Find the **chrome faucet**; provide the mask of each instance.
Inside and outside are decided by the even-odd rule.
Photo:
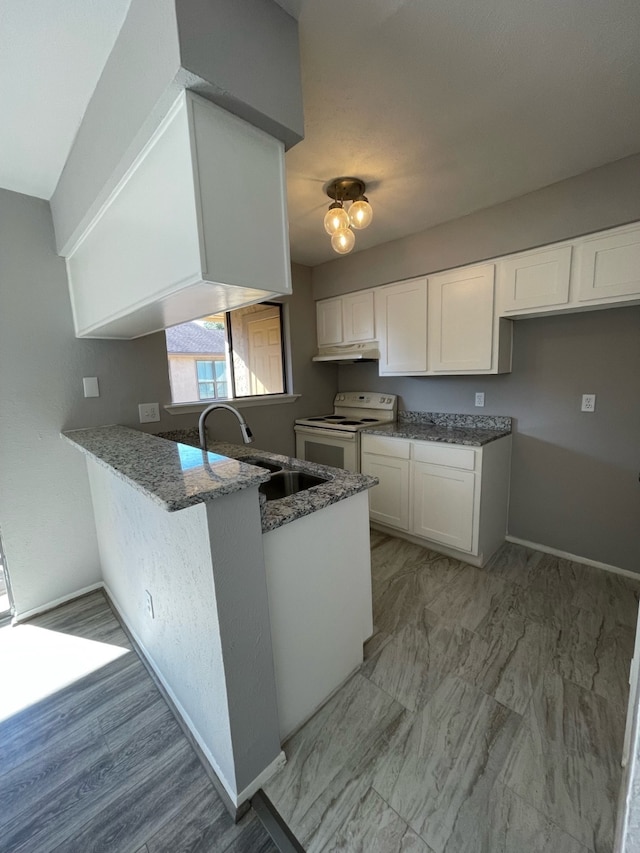
[[[252,433],[239,411],[227,404],[223,403],[214,403],[203,411],[199,419],[199,436],[200,446],[203,451],[207,452],[206,431],[206,421],[210,413],[214,410],[219,408],[229,410],[235,415],[239,422],[244,443],[250,443],[254,440]]]

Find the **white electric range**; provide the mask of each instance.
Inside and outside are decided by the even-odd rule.
[[[378,424],[391,422],[396,419],[397,407],[397,396],[375,392],[363,392],[345,391],[337,394],[334,400],[334,410],[331,414],[301,419],[295,421],[296,445],[296,456],[300,459],[356,472],[360,472],[360,432],[365,428]]]

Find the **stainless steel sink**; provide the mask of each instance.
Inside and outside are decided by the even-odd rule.
[[[258,457],[248,456],[250,457],[243,457],[237,461],[239,461],[259,467],[271,472],[281,472],[284,467],[280,464],[268,461]]]
[[[267,501],[276,500],[296,494],[327,482],[328,480],[305,472],[294,470],[282,470],[273,474],[269,481],[260,484],[259,489],[266,497]]]

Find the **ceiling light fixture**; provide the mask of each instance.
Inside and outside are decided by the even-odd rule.
[[[331,237],[332,248],[339,254],[347,254],[352,250],[355,244],[355,236],[352,229],[364,229],[371,223],[373,214],[372,208],[365,195],[366,184],[361,180],[350,176],[333,179],[326,187],[325,192],[333,201],[324,217],[324,226],[326,231]],[[348,210],[343,206],[346,201],[350,203]]]

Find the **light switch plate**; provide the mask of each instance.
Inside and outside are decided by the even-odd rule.
[[[139,405],[139,422],[142,423],[160,422],[159,403],[143,403]]]
[[[94,397],[100,397],[98,381],[97,377],[84,377],[83,380],[84,398]]]
[[[485,403],[485,392],[475,392],[475,407],[484,407]]]

